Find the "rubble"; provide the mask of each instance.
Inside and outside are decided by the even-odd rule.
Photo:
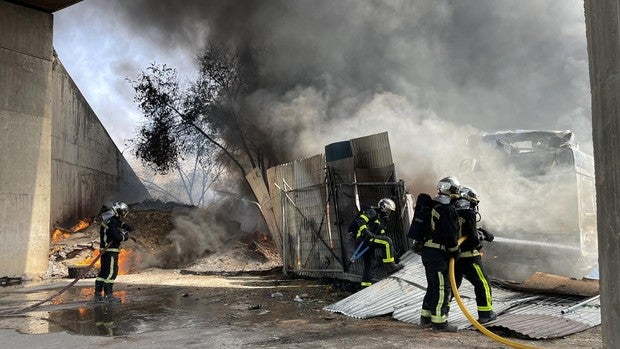
[[[175,217],[188,214],[195,208],[186,205],[153,201],[132,205],[126,220],[136,229],[130,233],[131,239],[121,244],[121,253],[120,274],[135,273],[154,265],[154,260],[172,245],[169,235],[175,228]],[[216,251],[209,251],[193,260],[184,260],[182,264],[169,266],[169,267],[182,269],[187,273],[236,273],[271,270],[281,266],[280,256],[272,240],[268,235],[257,232],[249,234],[240,231],[225,240],[221,248]],[[100,220],[91,218],[91,224],[74,233],[71,229],[61,229],[65,237],[50,245],[49,258],[48,277],[75,277],[75,271],[71,271],[85,265],[98,254]],[[123,264],[122,248],[132,252],[130,260]],[[94,277],[92,270],[86,277]]]

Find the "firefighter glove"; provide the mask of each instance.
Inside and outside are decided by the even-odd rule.
[[[485,240],[490,242],[494,240],[494,235],[492,233],[488,232],[487,233],[485,237]]]
[[[494,240],[494,235],[486,230],[481,228],[478,228],[478,230],[481,234],[482,235],[481,239],[485,240],[490,242]]]
[[[134,230],[134,227],[131,225],[127,223],[123,223],[122,228],[126,230],[128,232],[130,232]]]
[[[125,241],[129,240],[130,236],[129,232],[124,232],[122,233],[123,239],[123,241]]]

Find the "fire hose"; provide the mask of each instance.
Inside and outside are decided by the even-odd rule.
[[[39,301],[27,307],[20,309],[8,314],[7,313],[1,314],[3,316],[21,314],[30,311],[35,308],[57,297],[66,291],[74,285],[90,271],[95,264],[100,258],[108,249],[111,245],[113,241],[110,241],[91,262],[72,282],[68,284],[56,293],[49,297],[41,301]]]
[[[537,347],[521,343],[504,338],[494,333],[487,329],[482,325],[469,313],[462,300],[459,294],[457,289],[454,271],[455,259],[451,256],[449,264],[449,274],[450,282],[453,292],[455,298],[459,307],[468,320],[481,332],[490,338],[501,343],[513,348],[522,349],[537,349]],[[467,237],[461,237],[458,241],[459,246]]]

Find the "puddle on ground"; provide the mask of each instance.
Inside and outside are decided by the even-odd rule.
[[[114,295],[122,299],[122,303],[113,304],[92,302],[94,287],[73,287],[50,302],[42,305],[27,313],[12,315],[13,312],[36,302],[47,298],[58,292],[58,289],[37,290],[33,292],[15,292],[3,295],[0,299],[0,328],[12,329],[25,334],[37,334],[61,332],[84,335],[99,336],[121,336],[130,334],[192,326],[201,322],[201,318],[197,315],[204,311],[208,311],[209,304],[190,299],[176,287],[151,288],[146,291],[140,291],[140,289],[115,291]]]
[[[92,285],[77,285],[69,289],[58,297],[23,314],[13,313],[57,294],[61,288],[57,285],[16,289],[5,293],[0,293],[0,328],[14,330],[26,334],[38,334],[62,332],[92,336],[118,336],[188,327],[193,328],[218,327],[223,325],[240,326],[265,323],[278,323],[289,314],[312,308],[323,301],[313,299],[304,292],[321,286],[314,281],[302,280],[286,280],[255,276],[251,277],[231,277],[228,282],[236,286],[232,288],[125,284],[119,285],[113,294],[123,302],[115,304],[92,302],[94,289]],[[317,313],[312,309],[312,315]],[[318,317],[318,321],[325,321]]]

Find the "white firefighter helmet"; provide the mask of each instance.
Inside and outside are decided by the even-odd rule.
[[[128,205],[123,202],[115,202],[112,206],[112,210],[114,214],[121,218],[125,217],[128,213],[129,209]]]
[[[450,195],[459,194],[460,187],[461,189],[460,183],[456,177],[449,176],[442,179],[438,182],[437,187],[439,194],[448,195]]]
[[[394,211],[396,210],[396,206],[393,200],[392,200],[388,198],[383,198],[379,201],[378,206],[379,208],[382,212],[387,213],[390,211]]]
[[[477,192],[472,188],[470,187],[464,186],[460,189],[460,193],[461,198],[465,199],[472,203],[472,204],[476,204],[479,202],[479,198]]]

